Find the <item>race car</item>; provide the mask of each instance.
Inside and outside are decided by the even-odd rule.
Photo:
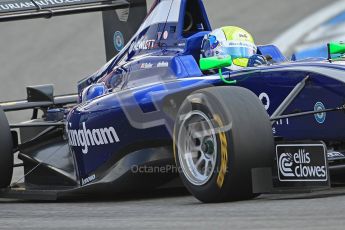
[[[35,2],[24,4],[26,0],[18,0],[18,8],[4,12],[0,11],[0,20],[13,20],[101,10],[108,10],[103,15],[105,29],[108,63],[93,74],[77,83],[78,95],[54,96],[52,85],[27,87],[27,100],[0,103],[0,177],[1,197],[25,199],[56,199],[87,194],[108,194],[176,186],[175,181],[180,182],[201,202],[221,202],[254,198],[262,193],[301,191],[310,191],[329,188],[331,184],[343,183],[345,164],[345,84],[343,55],[345,51],[344,43],[328,43],[328,57],[321,60],[290,61],[273,45],[258,46],[257,54],[269,57],[269,64],[232,70],[225,68],[232,65],[232,58],[200,58],[201,41],[212,30],[202,0],[156,0],[146,17],[146,3],[142,1],[105,1],[87,0],[75,2],[65,1],[65,5],[40,5]],[[8,124],[5,112],[33,109],[32,120],[16,124]],[[24,167],[24,183],[11,183],[13,167]],[[128,24],[110,9],[126,8]],[[13,158],[17,152],[22,163],[13,165]],[[40,109],[43,113],[42,117],[37,117]],[[139,21],[144,18],[143,22],[139,27]],[[138,29],[130,33],[137,25]]]

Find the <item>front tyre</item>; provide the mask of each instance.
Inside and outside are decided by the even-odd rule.
[[[268,115],[259,99],[249,90],[237,87],[213,87],[197,91],[188,96],[181,106],[176,119],[174,131],[174,150],[176,162],[181,179],[189,191],[198,199],[203,202],[222,202],[234,200],[250,199],[257,195],[252,193],[251,168],[270,167],[273,161],[274,145],[272,130]]]

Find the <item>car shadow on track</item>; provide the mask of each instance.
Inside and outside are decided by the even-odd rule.
[[[345,187],[333,187],[333,188],[326,190],[314,191],[306,193],[300,193],[280,194],[266,194],[262,195],[257,198],[259,200],[283,200],[302,199],[312,199],[325,198],[341,196],[345,196]]]
[[[174,188],[172,189],[159,189],[151,191],[136,191],[124,193],[105,194],[81,195],[68,197],[54,201],[50,200],[32,200],[10,199],[0,199],[0,203],[86,203],[109,202],[122,202],[143,200],[169,198],[191,196],[191,194],[184,188]]]

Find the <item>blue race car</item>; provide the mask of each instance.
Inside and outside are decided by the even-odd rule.
[[[195,197],[203,202],[220,202],[252,198],[262,193],[301,191],[329,188],[330,184],[343,183],[345,164],[345,68],[342,59],[345,48],[341,43],[328,44],[329,56],[324,60],[290,62],[274,45],[257,46],[257,54],[267,58],[267,64],[233,70],[226,68],[232,65],[232,57],[200,57],[203,38],[212,31],[202,0],[157,0],[146,17],[146,3],[142,1],[100,1],[86,0],[79,4],[53,5],[38,8],[32,5],[25,9],[0,15],[0,20],[13,20],[99,10],[108,10],[103,13],[107,49],[108,63],[95,73],[78,83],[78,95],[53,97],[53,86],[46,85],[27,88],[28,100],[0,103],[0,145],[2,149],[0,157],[0,197],[28,199],[55,199],[84,194],[121,192],[169,187],[183,184]],[[5,112],[33,108],[32,120],[17,124],[8,124]],[[24,167],[25,182],[10,184],[14,167]],[[130,20],[125,24],[111,9],[126,8]],[[14,153],[18,153],[18,157],[23,163],[13,165]],[[38,118],[38,110],[43,110],[43,116]],[[129,32],[138,26],[133,35]]]

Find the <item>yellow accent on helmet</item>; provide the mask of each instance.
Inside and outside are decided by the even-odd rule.
[[[248,42],[255,44],[254,40],[251,34],[244,30],[244,29],[234,26],[228,26],[220,28],[223,30],[227,40],[243,41]]]

